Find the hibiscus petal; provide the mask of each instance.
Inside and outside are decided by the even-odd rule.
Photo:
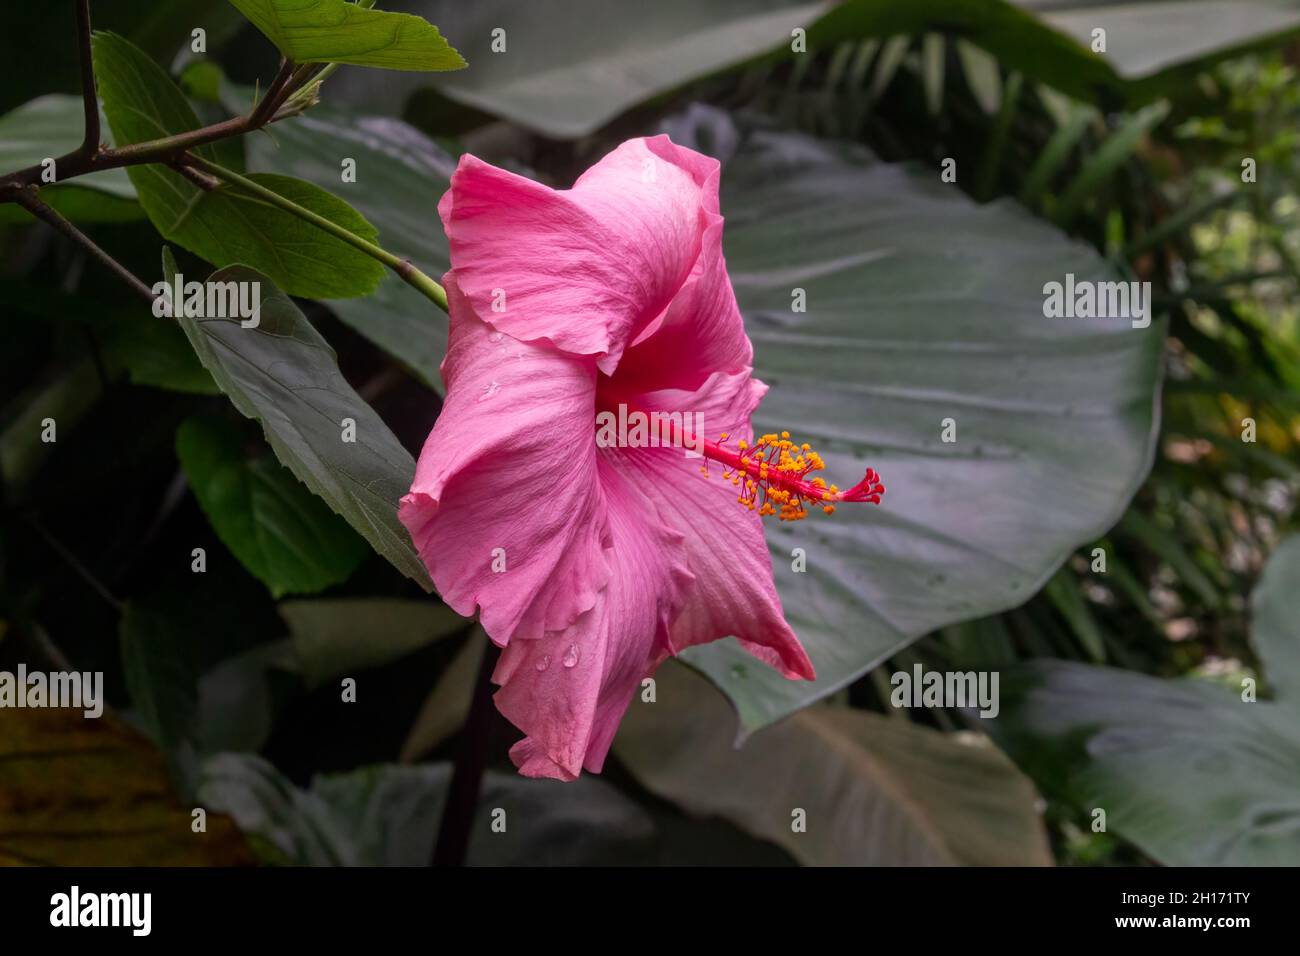
[[[599,773],[621,719],[641,681],[661,659],[669,625],[692,581],[682,561],[683,535],[669,526],[653,504],[644,500],[629,480],[602,462],[602,480],[609,514],[611,575],[607,587],[598,596],[595,605],[569,627],[533,641],[512,643],[503,651],[492,680],[503,685],[494,697],[499,710],[528,736],[511,749],[510,755],[523,775],[573,780],[583,768]]]
[[[681,448],[632,448],[618,450],[622,468],[638,475],[642,494],[657,502],[669,522],[683,533],[686,564],[694,578],[693,586],[669,633],[669,650],[675,654],[687,647],[732,635],[749,653],[791,678],[815,679],[814,667],[785,619],[774,582],[771,561],[760,517],[737,503],[738,490],[721,476],[721,466],[711,462],[707,479],[701,472],[702,459],[688,457]],[[735,373],[715,373],[696,391],[665,390],[639,396],[640,407],[646,411],[682,411],[702,416],[704,437],[716,440],[724,432],[732,449],[740,439],[752,441],[751,415],[767,389],[746,370]]]
[[[481,607],[481,623],[494,642],[505,645],[513,637],[536,640],[545,631],[566,627],[594,605],[609,576],[605,553],[608,537],[593,437],[595,370],[592,362],[514,339],[477,320],[450,273],[446,282],[450,307],[450,344],[442,369],[448,397],[420,456],[410,493],[402,499],[399,512],[444,602],[467,617]]]
[[[753,352],[728,274],[722,249],[723,217],[711,213],[702,237],[700,255],[686,283],[663,314],[645,328],[636,341],[625,351],[616,373],[619,384],[626,389],[644,391],[667,388],[697,390],[712,373],[719,371],[735,372],[752,366]],[[709,187],[716,194],[716,178]]]
[[[458,282],[480,320],[523,341],[543,343],[573,354],[597,357],[602,372],[613,372],[626,345],[665,309],[690,274],[699,254],[709,215],[716,214],[716,173],[710,193],[701,177],[710,161],[661,137],[627,141],[586,172],[570,190],[558,191],[464,155],[438,208],[450,241],[451,261]]]

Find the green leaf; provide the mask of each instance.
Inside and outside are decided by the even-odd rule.
[[[842,42],[939,31],[958,37],[957,51],[985,108],[992,112],[1001,100],[987,61],[968,56],[968,43],[985,49],[1003,66],[1087,101],[1125,101],[1135,106],[1181,88],[1196,69],[1241,50],[1294,35],[1300,27],[1300,11],[1294,5],[1265,0],[1152,0],[1118,3],[1108,0],[854,0],[842,3],[789,0],[663,0],[648,19],[637,0],[568,0],[561,9],[509,0],[398,0],[397,6],[429,17],[459,39],[474,69],[438,80],[438,89],[448,97],[552,137],[573,138],[589,134],[629,108],[695,80],[764,56],[791,57],[791,30],[807,27],[808,49],[828,49]],[[399,102],[416,87],[410,82],[344,77],[349,94],[373,109]],[[1101,55],[1091,50],[1093,27],[1107,29],[1107,51]],[[495,27],[505,30],[506,52],[493,49]]]
[[[684,653],[732,698],[747,729],[769,724],[845,685],[921,635],[947,624],[1004,610],[1027,600],[1077,546],[1101,536],[1115,522],[1147,471],[1154,446],[1155,404],[1164,335],[1160,323],[1138,330],[1126,319],[1046,319],[1043,284],[1066,277],[1105,281],[1118,278],[1098,255],[1006,200],[978,207],[932,172],[882,164],[861,149],[800,136],[759,131],[749,134],[721,172],[726,262],[755,348],[756,374],[770,386],[753,422],[759,432],[782,431],[813,445],[827,462],[826,479],[847,487],[873,465],[889,490],[881,506],[842,506],[833,517],[767,527],[784,612],[817,668],[817,682],[787,681],[725,640]],[[669,129],[677,142],[691,142],[690,123],[712,114],[698,110]],[[791,310],[795,288],[806,291],[806,313]],[[791,567],[796,547],[806,552],[806,574]],[[956,442],[942,442],[943,421],[954,419]]]
[[[1031,11],[1049,27],[1073,39],[1080,48],[1090,49],[1095,28],[1105,29],[1107,46],[1102,58],[1129,82],[1130,101],[1143,101],[1175,89],[1192,71],[1262,43],[1276,43],[1300,29],[1300,11],[1295,4],[1268,0],[1238,0],[1230,5],[1210,0],[1142,0],[1117,4],[1106,0],[1019,0],[1020,5]],[[1042,64],[1059,77],[1066,64]]]
[[[1191,590],[1210,607],[1216,609],[1222,606],[1222,598],[1216,585],[1198,563],[1194,556],[1188,553],[1179,537],[1169,532],[1138,510],[1129,510],[1123,515],[1118,529],[1140,542],[1142,546],[1158,556],[1177,572],[1179,582]]]
[[[1267,684],[1275,699],[1296,711],[1300,711],[1300,536],[1292,536],[1282,542],[1270,558],[1252,597],[1252,642],[1265,667]]]
[[[997,60],[982,49],[966,41],[958,39],[955,45],[959,60],[968,86],[976,101],[987,114],[996,115],[1003,101],[1001,70]]]
[[[1174,866],[1300,866],[1300,743],[1294,711],[1266,702],[1246,703],[1235,691],[1198,679],[1165,680],[1128,672],[1073,663],[1039,661],[1002,678],[1002,713],[991,723],[995,738],[1048,795],[1067,801],[1084,813],[1105,809],[1107,828],[1121,835],[1164,864]]]
[[[124,675],[132,704],[145,731],[163,752],[174,780],[183,785],[192,785],[196,756],[192,741],[196,724],[197,692],[195,685],[198,667],[189,634],[177,625],[176,618],[166,608],[141,604],[128,604],[121,618],[119,632]]]
[[[946,40],[942,34],[926,33],[922,39],[921,53],[922,73],[927,109],[931,116],[939,116],[942,110],[944,97],[944,85],[946,50]]]
[[[178,77],[180,87],[187,96],[198,101],[216,103],[220,102],[220,97],[224,76],[220,66],[209,60],[196,60],[187,65]],[[242,108],[235,112],[242,112]]]
[[[81,145],[84,117],[82,97],[51,93],[33,100],[0,117],[0,171],[8,172],[41,164],[44,160],[60,157]],[[144,215],[136,201],[136,192],[124,168],[93,173],[61,185],[44,185],[41,191],[41,198],[69,219],[84,222],[113,222],[139,219]],[[16,204],[0,204],[0,224],[32,221],[28,213]]]
[[[220,662],[197,678],[196,746],[202,754],[211,754],[226,751],[255,752],[261,749],[270,736],[276,717],[299,686],[293,675],[297,668],[290,640],[284,639],[260,644]]]
[[[207,762],[200,796],[205,806],[230,814],[270,859],[301,865],[428,866],[452,769],[448,764],[413,767],[386,765],[366,767],[349,773],[316,776],[309,791],[297,789],[265,761],[257,757],[223,754]],[[647,851],[654,827],[646,811],[608,784],[588,776],[560,787],[552,782],[490,771],[485,774],[466,862],[476,866],[616,864],[649,861]],[[492,832],[492,813],[497,809],[506,812],[506,832]]]
[[[1019,192],[1020,201],[1028,206],[1037,202],[1055,175],[1065,163],[1093,120],[1094,110],[1079,104],[1070,106],[1068,117],[1056,130],[1025,177]]]
[[[1044,588],[1044,594],[1065,620],[1090,660],[1096,663],[1103,663],[1106,659],[1105,640],[1076,576],[1063,567],[1048,582]]]
[[[648,18],[643,7],[626,0],[569,0],[562,8],[512,0],[407,0],[389,5],[416,12],[437,23],[459,43],[474,68],[437,79],[438,89],[450,98],[552,137],[571,138],[589,134],[633,105],[688,82],[780,47],[789,52],[793,28],[806,27],[832,4],[825,0],[661,0]],[[336,78],[349,99],[373,110],[387,109],[424,83],[423,78],[352,76]]]
[[[1167,680],[1099,667],[1042,661],[1021,667],[1002,683],[1002,714],[990,723],[998,741],[1044,790],[1086,812],[1103,807],[1109,827],[1167,866],[1300,866],[1300,731],[1296,718],[1300,703],[1300,536],[1292,536],[1281,543],[1267,564],[1253,598],[1252,636],[1275,699],[1258,701],[1234,683],[1227,688],[1201,679]]]
[[[228,679],[244,659],[261,655],[267,668],[275,643],[268,642],[264,615],[269,602],[259,585],[234,564],[210,564],[204,574],[189,574],[189,552],[183,555],[183,577],[154,592],[139,595],[126,605],[119,626],[123,672],[137,724],[163,749],[174,779],[188,793],[192,792],[198,756],[247,733],[246,727],[257,720],[254,682],[245,679],[239,687]],[[240,708],[214,714],[213,696]]]
[[[92,357],[85,355],[57,370],[47,381],[40,381],[15,399],[5,410],[4,425],[0,430],[0,478],[7,500],[21,501],[28,486],[57,448],[57,443],[44,441],[42,435],[44,419],[51,418],[58,423],[59,431],[65,434],[90,412],[104,392],[103,376]]]
[[[297,670],[310,691],[337,678],[394,661],[434,642],[464,631],[472,623],[444,605],[430,600],[420,601],[377,598],[288,601],[279,604],[279,613],[288,626]]]
[[[212,378],[200,363],[184,334],[174,322],[144,314],[137,309],[127,309],[103,316],[105,355],[111,367],[122,369],[132,384],[197,395],[213,395],[221,393]]]
[[[341,0],[230,0],[288,59],[296,63],[321,63],[334,62],[396,70],[419,71],[463,70],[465,62],[433,25],[417,16],[374,10]]]
[[[162,235],[217,266],[243,263],[264,272],[289,294],[325,298],[360,296],[372,292],[384,276],[384,266],[360,251],[282,209],[226,185],[208,191],[166,167],[156,164],[131,167],[128,171],[145,212]],[[193,130],[201,124],[184,95],[162,68],[121,37],[100,33],[94,37],[94,55],[101,96],[118,147]],[[256,174],[251,179],[368,240],[376,239],[377,231],[346,203],[317,186],[285,176]],[[196,147],[195,154],[227,167],[243,168],[239,143],[228,141],[217,145]]]
[[[812,707],[734,747],[726,705],[700,677],[670,662],[658,671],[655,703],[634,699],[615,740],[615,753],[650,790],[695,814],[723,816],[756,836],[775,842],[807,865],[1050,865],[1052,860],[1030,782],[981,734],[945,734],[875,713],[828,706]],[[792,807],[806,812],[806,833],[792,830]]]
[[[1107,138],[1083,166],[1078,175],[1064,191],[1055,212],[1055,220],[1064,227],[1069,226],[1085,202],[1096,194],[1111,178],[1116,169],[1128,160],[1138,147],[1143,137],[1163,120],[1169,111],[1168,103],[1160,102],[1151,105],[1126,118],[1118,129]]]
[[[429,275],[440,276],[450,267],[448,243],[437,217],[436,202],[448,187],[456,161],[422,133],[398,119],[351,115],[322,103],[304,115],[276,123],[273,137],[255,137],[249,144],[249,168],[278,169],[320,185],[333,184],[351,204],[382,231],[384,248],[415,263]],[[426,383],[438,387],[438,367],[444,352],[447,336],[447,316],[420,293],[388,271],[375,291],[366,297],[330,300],[327,304],[343,321],[405,364]],[[356,160],[356,182],[340,183],[340,157]]]
[[[409,489],[416,463],[375,412],[361,399],[339,372],[335,353],[292,301],[265,276],[240,265],[215,272],[209,281],[260,282],[261,294],[260,323],[245,329],[237,319],[197,319],[188,315],[179,320],[202,363],[242,415],[258,420],[278,459],[397,568],[428,591],[433,587],[396,514],[398,500]],[[176,268],[169,251],[164,249],[164,273],[171,282]],[[343,440],[355,426],[354,441]]]
[[[400,760],[404,763],[415,762],[427,754],[461,727],[469,711],[474,693],[475,681],[483,655],[486,651],[487,637],[481,628],[475,627],[474,632],[439,677],[437,682],[424,701],[407,735],[400,752]]]
[[[821,45],[888,33],[915,33],[940,26],[991,53],[1005,69],[1017,71],[1083,100],[1122,99],[1135,106],[1177,89],[1194,72],[1212,62],[1251,47],[1293,35],[1300,27],[1300,9],[1270,0],[1243,0],[1227,5],[1210,0],[1151,0],[1121,3],[1102,0],[913,0],[905,5],[886,0],[850,0],[833,9],[809,30],[809,43]],[[1106,52],[1093,52],[1093,30],[1106,30]]]
[[[286,469],[269,457],[246,458],[239,429],[222,421],[192,418],[183,422],[176,434],[177,453],[192,490],[218,536],[243,565],[277,597],[292,593],[314,593],[346,580],[370,551],[367,546],[348,526]]]

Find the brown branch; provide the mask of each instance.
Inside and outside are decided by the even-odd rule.
[[[68,220],[39,198],[37,188],[28,186],[17,191],[14,200],[34,216],[42,220],[66,237],[81,247],[128,284],[152,305],[155,297],[151,289],[129,270],[97,245]]]
[[[298,72],[293,63],[282,59],[280,68],[262,100],[247,115],[236,117],[195,130],[117,148],[101,148],[100,122],[91,49],[89,0],[77,0],[77,17],[86,133],[82,146],[54,160],[58,183],[98,171],[154,163],[172,165],[188,150],[210,143],[255,131],[281,118],[280,107],[297,90]],[[41,185],[44,165],[38,164],[0,176],[0,203],[17,201],[24,188]]]
[[[99,150],[101,136],[99,107],[98,103],[92,53],[89,0],[78,0],[76,10],[77,26],[82,88],[85,114],[84,137],[80,152],[91,156]]]
[[[101,170],[152,163],[168,164],[189,149],[219,140],[243,134],[257,128],[250,124],[249,117],[236,117],[213,125],[184,133],[114,149],[102,149],[93,154],[84,154],[79,149],[55,159],[58,183]],[[0,178],[0,192],[5,187],[21,187],[37,185],[41,182],[42,165],[35,165]]]
[[[293,91],[296,74],[292,63],[282,58],[279,69],[262,100],[258,102],[248,117],[249,122],[257,128],[269,122],[285,99]]]

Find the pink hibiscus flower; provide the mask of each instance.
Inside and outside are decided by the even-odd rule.
[[[668,654],[728,636],[789,678],[814,679],[814,668],[783,616],[760,520],[764,513],[795,521],[813,505],[833,512],[835,501],[879,501],[884,489],[873,471],[847,492],[809,476],[823,465],[815,452],[781,434],[752,439],[751,417],[767,387],[752,377],[752,351],[722,258],[718,162],[659,137],[627,141],[586,172],[570,190],[560,192],[465,155],[438,207],[450,242],[452,268],[444,278],[450,309],[449,348],[440,370],[447,390],[444,408],[424,446],[410,492],[399,512],[444,602],[466,617],[478,612],[482,627],[503,650],[493,676],[496,706],[527,736],[510,750],[521,774],[569,779],[601,768],[621,718],[641,682]],[[616,417],[660,423],[659,431],[633,428],[626,443],[597,440]]]

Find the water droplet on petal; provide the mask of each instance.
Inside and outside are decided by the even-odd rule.
[[[497,381],[493,380],[488,384],[483,386],[482,393],[479,399],[481,401],[488,399],[497,393],[501,387]]]
[[[490,334],[489,340],[494,343],[498,343],[502,341],[504,337],[503,333],[499,331],[495,331]]]
[[[565,668],[573,668],[579,662],[580,654],[580,650],[576,644],[571,644],[567,650],[561,662]]]
[[[544,655],[536,662],[536,670],[540,672],[547,670],[550,665],[551,660],[550,655]]]

